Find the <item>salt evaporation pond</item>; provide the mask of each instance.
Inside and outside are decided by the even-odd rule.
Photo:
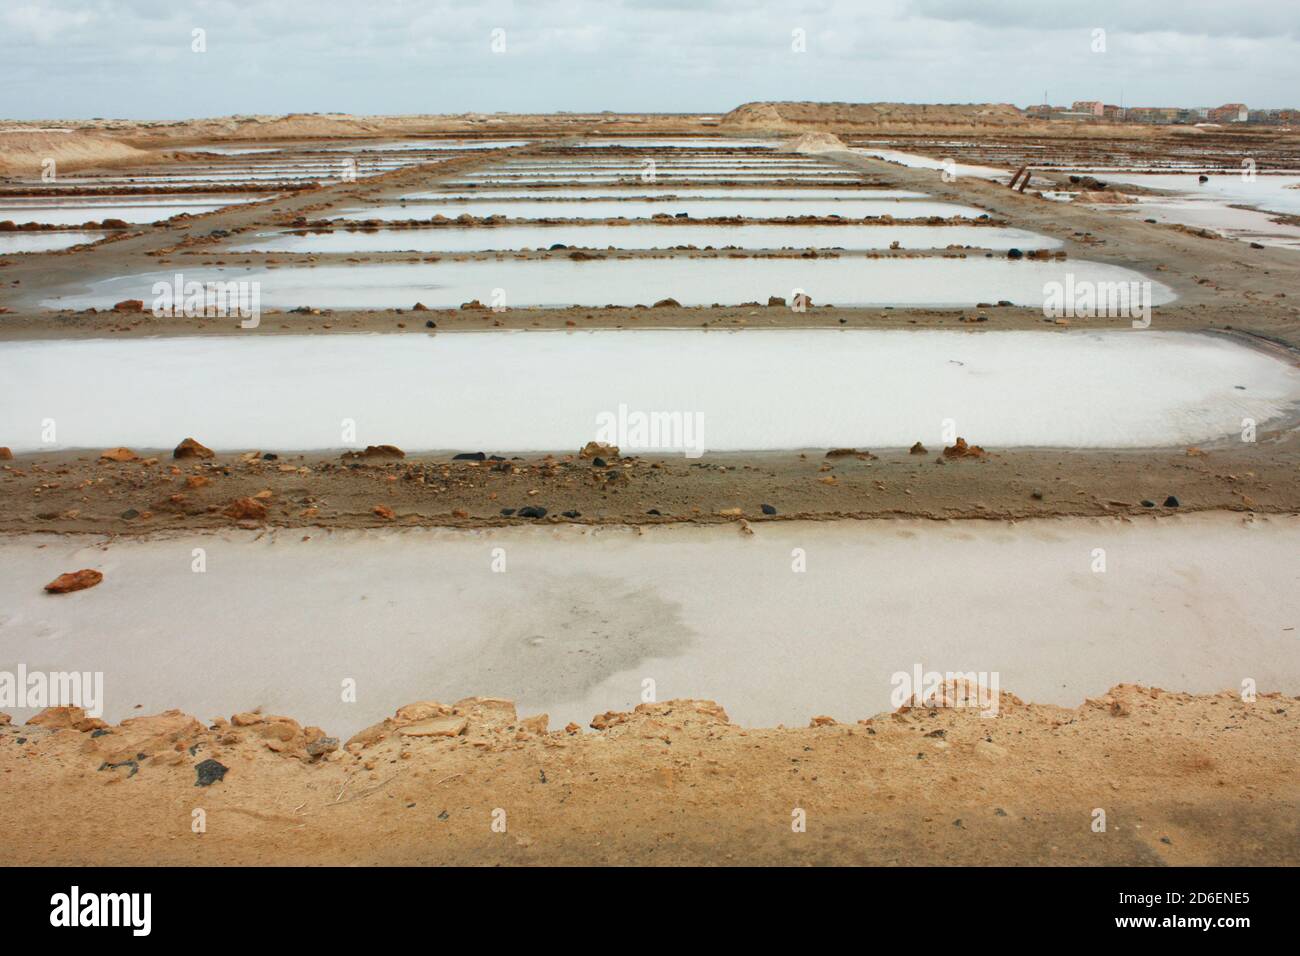
[[[791,177],[796,178],[830,176],[851,179],[861,178],[860,174],[844,168],[771,166],[747,167],[686,166],[665,162],[655,164],[653,175],[674,178],[772,178]],[[536,170],[518,167],[506,167],[478,172],[451,182],[467,182],[508,178],[523,182],[542,182],[552,179],[582,179],[608,177],[638,177],[649,174],[649,166],[633,165],[621,167],[595,167],[570,165],[558,168]]]
[[[1109,183],[1175,191],[1187,198],[1216,201],[1221,204],[1241,205],[1283,214],[1300,215],[1300,176],[1269,175],[1257,174],[1248,179],[1237,173],[1209,175],[1207,182],[1201,183],[1197,173],[1178,174],[1130,173],[1086,170],[1091,175],[1099,176]]]
[[[839,216],[845,218],[865,218],[889,215],[895,218],[957,217],[976,218],[989,213],[979,208],[941,201],[869,199],[818,200],[644,199],[573,201],[537,199],[501,199],[485,197],[473,200],[432,203],[387,204],[342,211],[330,217],[356,221],[429,219],[436,215],[452,218],[462,215],[479,217],[498,216],[535,219],[540,218],[648,218],[658,215],[676,216],[684,213],[690,218],[741,217],[748,218],[777,218],[811,216]]]
[[[723,173],[662,170],[656,173],[656,181],[671,180],[686,181],[716,179],[724,181],[759,182],[772,181],[813,183],[818,182],[849,184],[861,181],[862,176],[836,172],[824,174],[804,172],[798,173],[780,173],[776,172],[748,173],[727,172]],[[602,173],[583,174],[577,173],[546,175],[517,175],[503,176],[480,175],[445,180],[448,185],[461,186],[504,184],[512,185],[547,184],[567,182],[578,183],[604,183],[635,182],[640,179],[640,171],[622,174]]]
[[[394,443],[407,450],[483,450],[506,452],[573,450],[598,437],[602,414],[663,411],[699,416],[691,450],[716,451],[940,445],[947,427],[985,446],[1115,447],[1182,446],[1239,434],[1245,417],[1264,425],[1300,408],[1300,369],[1225,338],[1184,333],[1127,330],[1071,333],[848,330],[681,330],[411,334],[269,335],[250,332],[221,337],[0,342],[0,434],[16,453],[41,448],[44,422],[55,420],[60,448],[170,448],[188,434],[219,450],[272,449],[280,452],[340,447],[342,421],[355,421],[357,444]]]
[[[127,298],[153,302],[155,283],[173,284],[178,271],[186,282],[257,282],[261,308],[329,307],[343,309],[411,307],[418,301],[431,308],[455,308],[474,299],[512,307],[637,306],[671,297],[684,306],[765,302],[774,295],[792,301],[796,290],[802,290],[817,304],[843,306],[965,306],[1005,300],[1021,306],[1042,306],[1048,294],[1047,283],[1116,283],[1138,283],[1146,277],[1126,268],[1081,260],[1036,262],[975,254],[969,256],[865,257],[846,254],[825,258],[780,257],[668,256],[650,258],[610,257],[577,262],[568,258],[479,260],[460,262],[403,262],[271,267],[196,267],[136,274],[69,287],[65,294],[39,300],[41,307],[61,309],[109,308]],[[1173,292],[1161,283],[1151,282],[1150,304],[1157,306],[1173,300]]]
[[[495,150],[528,145],[529,141],[517,140],[420,140],[416,141],[381,142],[357,141],[351,145],[331,146],[321,146],[309,145],[302,148],[307,151],[322,152],[393,152],[435,150]]]
[[[1229,205],[1221,201],[1192,199],[1156,200],[1142,196],[1136,204],[1120,205],[1103,205],[1096,207],[1133,219],[1152,219],[1164,223],[1176,223],[1196,228],[1211,230],[1234,240],[1284,248],[1300,248],[1300,227],[1283,222],[1274,222],[1279,213]]]
[[[0,233],[0,254],[45,252],[65,249],[76,245],[95,242],[104,237],[106,233],[94,232],[34,232],[30,233]]]
[[[626,139],[607,139],[583,141],[573,145],[582,148],[599,148],[622,147],[640,149],[673,148],[696,149],[773,149],[782,144],[775,140],[755,140],[716,138],[708,139],[702,138],[698,139],[682,138],[677,139],[630,138]]]
[[[501,200],[545,199],[633,199],[643,196],[669,195],[683,198],[702,197],[717,199],[807,199],[830,200],[863,199],[927,199],[927,194],[921,192],[864,186],[846,189],[784,187],[758,188],[734,187],[687,187],[646,183],[638,183],[623,187],[591,187],[547,186],[515,192],[495,188],[471,191],[424,191],[401,196],[399,200],[470,200],[482,198]]]
[[[777,168],[785,170],[814,170],[837,169],[842,172],[855,171],[842,166],[830,166],[824,162],[781,159],[737,159],[732,157],[690,156],[668,158],[631,156],[590,160],[514,159],[497,163],[488,171],[520,171],[537,172],[579,170],[615,169],[639,172],[653,164],[654,168],[699,168],[749,170],[757,170]]]
[[[1290,223],[1272,221],[1280,216],[1300,216],[1300,176],[1258,175],[1246,180],[1239,174],[1211,174],[1207,182],[1199,184],[1197,174],[1147,174],[1099,172],[1109,183],[1175,191],[1171,196],[1140,196],[1135,204],[1105,206],[1107,210],[1132,218],[1149,219],[1211,230],[1235,240],[1286,248],[1300,248],[1300,229]]]
[[[236,203],[259,201],[268,197],[254,197],[197,203],[189,202],[132,202],[128,200],[119,204],[97,203],[84,203],[76,205],[48,204],[0,205],[0,221],[10,220],[19,225],[30,223],[50,225],[79,225],[86,222],[116,219],[132,224],[149,224],[182,214],[197,215],[214,211]]]
[[[1300,662],[1293,629],[1300,623],[1300,590],[1294,585],[1300,518],[1279,517],[1250,521],[1220,512],[1130,523],[1098,519],[1060,519],[1047,527],[986,521],[754,522],[751,537],[728,527],[542,528],[247,532],[108,540],[85,535],[0,536],[0,646],[31,671],[103,672],[104,717],[110,721],[176,707],[203,718],[252,710],[285,714],[344,738],[413,701],[489,694],[517,700],[521,714],[549,713],[552,728],[638,705],[645,678],[654,679],[658,698],[714,698],[739,724],[803,726],[820,713],[848,723],[891,710],[896,674],[929,671],[995,674],[999,689],[1033,702],[1075,707],[1122,681],[1200,694],[1238,688],[1249,675],[1263,692],[1300,693]],[[71,599],[50,599],[40,587],[71,567],[103,570],[104,583]],[[338,690],[344,676],[363,689],[355,703],[343,703]],[[1099,546],[1109,553],[1108,574],[1092,573],[1093,554]],[[508,574],[491,573],[495,548],[508,554]],[[203,548],[208,573],[192,573],[194,548]],[[806,554],[806,573],[790,572],[795,547]],[[959,609],[960,625],[935,605]]]
[[[954,244],[1001,251],[1009,249],[1058,249],[1062,241],[1015,228],[963,226],[881,226],[743,225],[739,226],[634,224],[626,225],[583,224],[558,226],[516,226],[367,231],[352,230],[306,234],[276,233],[231,247],[235,252],[300,253],[511,251],[546,248],[558,243],[568,247],[636,249],[662,249],[691,244],[697,248],[733,246],[749,249],[838,248],[849,250],[885,250],[896,241],[902,249],[942,249]]]
[[[948,170],[958,177],[968,176],[974,178],[992,179],[996,180],[1009,178],[1011,171],[999,168],[951,162],[945,159],[938,159],[927,156],[890,149],[869,147],[870,148],[852,148],[852,152],[863,154],[877,159],[911,168],[928,169],[939,171]]]

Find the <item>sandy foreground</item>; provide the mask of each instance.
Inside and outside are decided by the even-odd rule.
[[[1269,695],[1245,704],[1233,693],[1195,697],[1124,685],[1075,709],[1023,704],[1006,692],[994,719],[970,709],[910,709],[853,723],[818,722],[806,729],[748,730],[735,726],[713,702],[677,700],[598,718],[599,731],[546,731],[544,720],[518,719],[511,703],[475,697],[454,705],[416,704],[339,749],[312,756],[338,744],[291,720],[247,715],[207,727],[178,712],[131,720],[104,732],[57,726],[76,714],[52,714],[46,727],[0,727],[0,863],[14,864],[744,864],[1295,865],[1300,858],[1296,811],[1300,716],[1296,699]],[[200,763],[213,760],[226,769],[221,781],[198,786]]]

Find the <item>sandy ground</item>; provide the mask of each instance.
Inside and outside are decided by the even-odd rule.
[[[216,864],[455,865],[549,864],[1204,865],[1296,865],[1300,858],[1296,811],[1300,710],[1294,698],[1263,695],[1246,704],[1233,693],[1194,697],[1126,685],[1074,709],[1022,704],[1005,691],[998,716],[988,718],[969,708],[911,709],[845,725],[822,721],[807,729],[744,730],[710,702],[673,701],[597,718],[598,732],[543,731],[545,720],[519,720],[511,704],[480,699],[412,706],[340,749],[317,728],[247,715],[209,728],[177,712],[98,730],[0,726],[0,864]],[[197,765],[212,759],[227,769],[221,781],[197,787]],[[53,715],[55,725],[78,715]]]

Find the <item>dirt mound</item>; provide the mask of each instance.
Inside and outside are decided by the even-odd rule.
[[[82,131],[22,131],[0,131],[0,174],[32,176],[41,174],[46,160],[54,160],[56,173],[63,170],[108,165],[145,159],[148,153],[106,136]]]
[[[1028,119],[1012,104],[952,104],[757,102],[744,104],[725,115],[720,122],[721,127],[742,130],[800,131],[808,129],[909,130],[918,127],[1001,127],[1030,125]]]
[[[229,135],[229,139],[288,139],[312,137],[352,137],[373,136],[383,132],[383,126],[364,118],[342,114],[289,114],[282,117],[267,118],[259,117],[246,118],[239,121]]]
[[[833,134],[825,132],[807,132],[785,145],[785,150],[802,154],[814,154],[847,150],[848,148],[838,137]]]
[[[1133,196],[1108,190],[1084,190],[1077,194],[1076,201],[1084,203],[1103,204],[1129,204],[1136,203],[1137,199]]]

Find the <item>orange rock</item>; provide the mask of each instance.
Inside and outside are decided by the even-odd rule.
[[[82,708],[73,706],[57,706],[46,708],[28,720],[27,725],[42,726],[51,729],[71,729],[79,722],[87,719],[85,712]]]
[[[191,437],[187,437],[173,450],[173,458],[177,459],[192,458],[201,458],[205,459],[214,457],[214,452]]]
[[[430,700],[411,703],[403,706],[396,711],[392,722],[399,726],[440,716],[449,716],[452,712],[452,708],[437,701]]]
[[[138,460],[139,456],[130,449],[123,447],[120,447],[107,450],[100,455],[100,460],[105,460],[117,462],[126,462]]]
[[[372,510],[374,514],[386,520],[395,520],[395,514],[392,509],[384,505],[376,505]]]
[[[520,727],[527,732],[539,735],[543,735],[547,733],[549,728],[549,716],[546,714],[539,714],[534,716],[522,719],[519,723]]]
[[[405,452],[396,446],[388,444],[366,446],[365,450],[345,452],[341,457],[350,459],[361,458],[383,458],[387,457],[398,458],[405,458]]]
[[[13,455],[10,449],[4,446],[0,446],[0,460],[13,460]]]
[[[192,475],[187,477],[185,483],[188,488],[194,489],[203,487],[210,483],[209,477],[198,475]]]
[[[620,457],[620,449],[616,446],[590,441],[583,447],[579,453],[579,458],[588,459],[598,457],[605,459],[616,459]]]
[[[145,311],[143,300],[135,299],[131,299],[118,302],[113,307],[113,311],[120,312],[141,312]]]
[[[261,520],[267,518],[267,508],[263,503],[252,498],[245,497],[233,500],[221,514],[237,520]]]
[[[943,451],[943,456],[947,458],[976,457],[982,457],[985,453],[984,449],[980,446],[974,445],[969,445],[963,437],[957,437],[955,445],[951,446],[945,447]]]
[[[464,733],[468,724],[467,717],[453,716],[436,717],[414,723],[401,727],[398,732],[401,736],[422,737],[456,737]]]
[[[593,729],[601,731],[625,722],[629,719],[630,715],[625,712],[610,711],[603,714],[597,715],[593,718],[589,725]]]
[[[53,594],[63,594],[88,588],[98,585],[103,579],[103,574],[97,570],[89,569],[84,569],[74,572],[64,573],[45,586],[46,591]]]
[[[162,713],[123,720],[109,735],[98,738],[98,742],[103,748],[100,753],[107,762],[114,763],[129,759],[140,759],[139,754],[150,756],[162,753],[175,754],[187,744],[205,738],[205,731],[198,721],[178,710],[172,709]]]

